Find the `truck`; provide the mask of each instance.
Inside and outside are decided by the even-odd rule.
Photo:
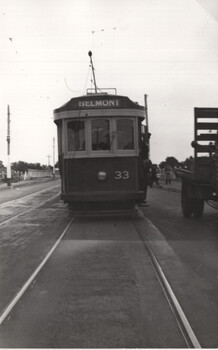
[[[190,169],[179,169],[178,172],[181,178],[182,185],[181,186],[181,203],[183,215],[186,218],[190,218],[193,216],[197,218],[201,218],[203,214],[204,210],[205,201],[218,210],[218,108],[196,108],[194,110],[194,140],[191,144],[194,149],[194,156],[192,165]]]

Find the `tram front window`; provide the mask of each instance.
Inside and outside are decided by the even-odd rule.
[[[134,149],[134,125],[133,120],[127,119],[119,119],[116,124],[117,132],[117,149],[120,150],[130,150]]]
[[[93,151],[102,150],[110,150],[110,124],[109,120],[103,119],[96,119],[91,121],[91,125],[92,143],[92,149]]]
[[[73,120],[75,121],[68,122],[67,126],[68,146],[68,151],[84,151],[85,149],[85,126],[84,121],[77,120]]]

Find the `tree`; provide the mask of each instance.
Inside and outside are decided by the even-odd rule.
[[[11,165],[12,170],[22,172],[24,172],[28,170],[28,163],[23,161],[20,161],[12,163],[12,167]]]
[[[6,168],[5,167],[3,163],[3,161],[0,160],[0,169],[2,168]]]
[[[44,166],[39,163],[28,163],[23,161],[20,161],[12,163],[12,170],[21,172],[25,172],[29,169],[35,169],[39,170],[44,169],[47,167],[45,166]]]
[[[164,169],[166,165],[166,161],[162,161],[161,163],[160,161],[159,167],[162,171]]]
[[[171,156],[166,158],[166,163],[172,167],[173,168],[177,167],[179,164],[179,162],[175,157]]]
[[[28,168],[31,169],[38,169],[38,170],[42,169],[42,167],[40,163],[28,163]]]

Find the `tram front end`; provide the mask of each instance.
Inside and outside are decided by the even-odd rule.
[[[145,107],[141,106],[124,96],[111,95],[110,94],[90,94],[72,99],[63,106],[54,111],[54,120],[57,126],[58,132],[58,144],[59,162],[62,184],[62,190],[61,197],[63,201],[69,203],[70,207],[76,210],[103,208],[117,209],[134,207],[136,203],[143,201],[145,196],[142,162],[140,148],[140,142],[145,136],[146,126],[141,124],[145,121]]]

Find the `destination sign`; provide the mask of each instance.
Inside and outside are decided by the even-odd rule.
[[[82,110],[86,110],[91,109],[89,110],[98,109],[131,109],[140,110],[144,111],[144,107],[139,105],[136,103],[132,101],[127,97],[125,96],[100,95],[98,96],[84,96],[73,98],[65,104],[59,108],[54,110],[54,113],[64,112],[65,111]]]
[[[80,108],[112,108],[119,107],[120,105],[120,100],[116,99],[103,99],[99,100],[89,100],[79,101],[78,104]]]

